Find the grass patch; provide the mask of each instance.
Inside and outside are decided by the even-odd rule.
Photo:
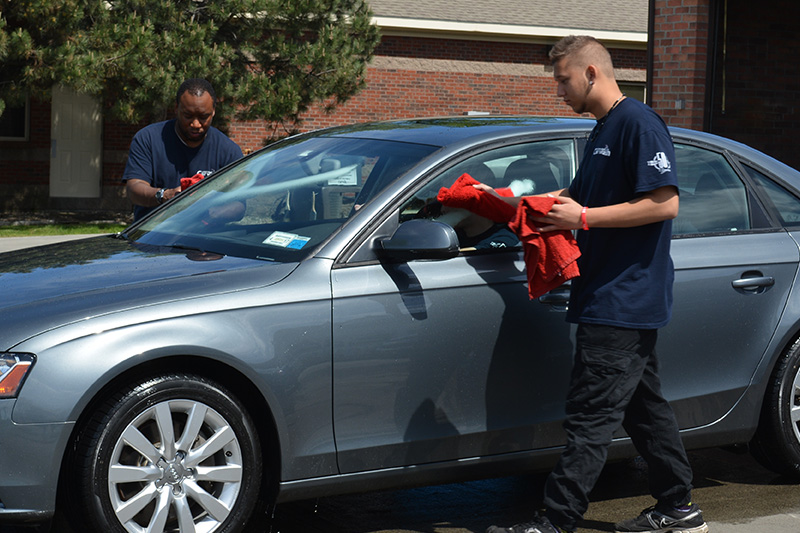
[[[62,235],[91,234],[96,234],[115,233],[121,231],[128,226],[124,224],[108,223],[100,223],[96,224],[38,224],[24,225],[0,226],[0,238],[5,237],[20,237],[39,236]]]

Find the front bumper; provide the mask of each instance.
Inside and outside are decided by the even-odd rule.
[[[74,423],[14,424],[11,415],[16,399],[0,400],[0,474],[0,524],[41,522],[47,520],[54,516],[59,477],[63,457]]]

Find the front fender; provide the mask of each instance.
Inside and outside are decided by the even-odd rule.
[[[76,422],[122,376],[144,367],[158,368],[160,362],[178,356],[187,361],[213,360],[216,366],[225,365],[249,381],[268,405],[275,422],[282,466],[282,480],[337,473],[332,426],[331,315],[329,289],[326,297],[313,298],[315,291],[310,287],[301,301],[278,303],[267,295],[268,290],[260,289],[237,295],[237,307],[220,310],[219,302],[192,301],[192,315],[175,303],[137,311],[149,314],[155,320],[145,321],[125,313],[98,318],[43,333],[17,346],[15,350],[37,354],[37,360],[20,393],[13,410],[13,422],[19,425]],[[321,287],[318,296],[326,294]]]

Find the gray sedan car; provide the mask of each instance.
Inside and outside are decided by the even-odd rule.
[[[330,129],[288,138],[249,156],[197,184],[122,233],[0,255],[0,473],[0,523],[50,521],[57,507],[69,510],[78,531],[234,533],[264,503],[490,476],[552,467],[565,440],[561,426],[573,350],[573,328],[563,320],[570,287],[564,285],[532,301],[528,296],[523,250],[507,230],[466,212],[441,209],[436,194],[465,172],[494,187],[508,187],[522,196],[567,187],[594,121],[508,117],[459,117],[382,123]],[[800,299],[797,295],[800,224],[800,173],[744,145],[703,133],[674,129],[681,202],[671,251],[676,268],[674,319],[660,334],[663,391],[673,405],[687,448],[748,444],[758,459],[779,473],[800,476]],[[622,432],[612,444],[611,459],[636,454]]]

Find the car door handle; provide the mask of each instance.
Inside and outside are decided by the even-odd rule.
[[[539,297],[538,301],[543,304],[562,307],[566,306],[568,304],[570,296],[570,292],[561,290],[562,291],[552,291],[545,294]]]
[[[757,276],[755,277],[746,277],[732,281],[732,286],[737,289],[752,290],[774,286],[775,281],[773,277],[769,276]]]

